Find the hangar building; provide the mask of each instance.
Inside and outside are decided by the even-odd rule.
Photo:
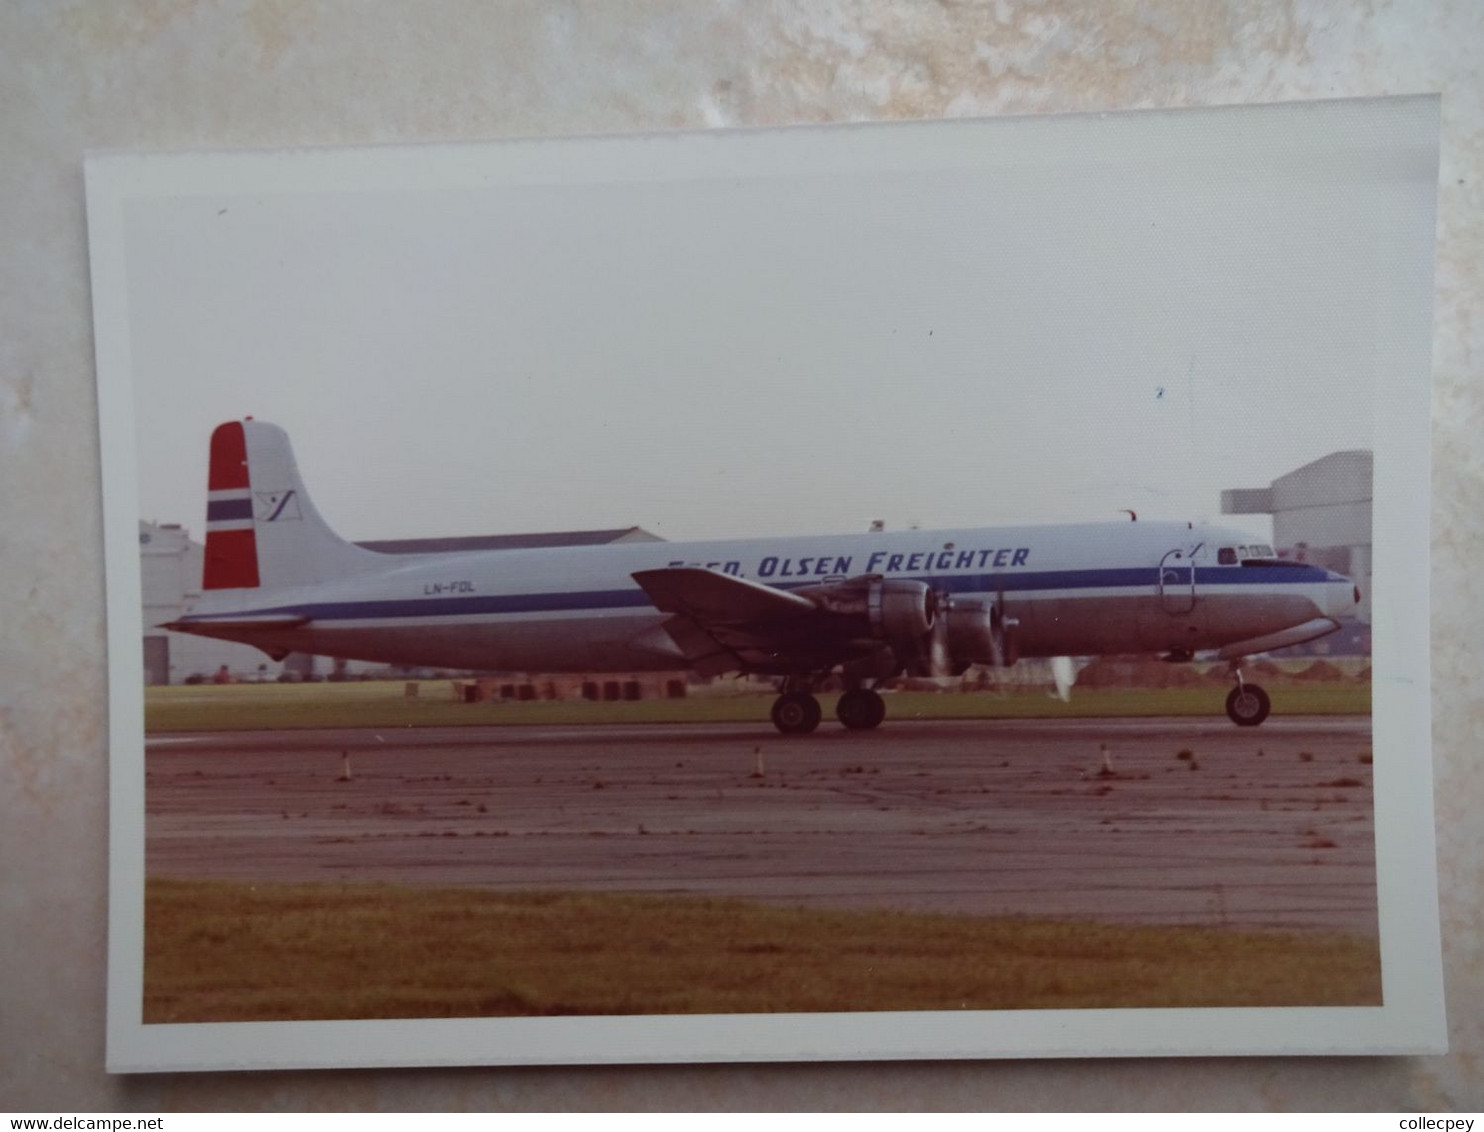
[[[181,683],[194,677],[209,681],[224,665],[234,679],[276,679],[282,671],[305,676],[318,671],[359,672],[386,666],[332,660],[293,654],[280,665],[269,662],[264,654],[246,645],[173,632],[156,627],[183,614],[187,606],[200,597],[204,550],[180,524],[139,522],[144,635],[143,639],[145,682],[149,684]],[[595,545],[663,540],[637,526],[618,529],[424,539],[371,541],[358,544],[370,550],[391,555]]]
[[[1264,488],[1223,490],[1220,500],[1222,514],[1267,514],[1273,517],[1273,542],[1282,553],[1343,573],[1355,580],[1363,596],[1356,616],[1366,626],[1371,619],[1372,506],[1373,454],[1367,449],[1334,452],[1280,477]]]

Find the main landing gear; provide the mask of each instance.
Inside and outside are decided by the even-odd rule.
[[[809,692],[791,691],[783,694],[774,703],[771,714],[775,727],[784,734],[804,734],[814,731],[821,721],[822,711],[818,700]]]
[[[854,689],[844,692],[837,703],[836,713],[839,720],[847,729],[866,730],[877,728],[883,721],[886,713],[886,706],[882,697],[875,690],[861,689]]]
[[[790,680],[785,683],[784,691],[774,703],[771,714],[775,727],[784,734],[805,734],[816,730],[822,718],[822,709],[817,699],[797,681]],[[886,706],[882,697],[875,691],[862,688],[854,688],[842,694],[836,706],[836,716],[848,730],[868,730],[879,726],[885,718]]]
[[[1271,701],[1264,689],[1257,685],[1244,682],[1239,668],[1233,664],[1232,671],[1236,686],[1231,690],[1226,700],[1226,712],[1233,723],[1240,727],[1255,727],[1264,722],[1271,712]]]

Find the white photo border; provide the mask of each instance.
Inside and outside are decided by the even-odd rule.
[[[1431,257],[1424,280],[1415,254],[1390,282],[1392,323],[1378,339],[1374,509],[1374,662],[1374,803],[1384,1005],[1378,1007],[1049,1010],[761,1015],[689,1015],[144,1025],[142,1020],[145,797],[137,468],[125,232],[128,201],[227,192],[264,194],[463,187],[711,175],[756,175],[759,168],[920,169],[978,159],[1007,163],[1051,145],[1071,124],[1086,139],[1116,132],[1120,146],[1165,129],[1175,119],[1287,119],[1300,139],[1318,130],[1349,130],[1357,140],[1378,120],[1389,137],[1406,136],[1437,168],[1439,103],[1433,95],[1406,98],[1026,119],[974,120],[263,153],[91,155],[86,167],[105,531],[110,748],[110,866],[107,1063],[110,1072],[422,1065],[729,1062],[1196,1055],[1437,1053],[1446,1050],[1434,846],[1429,687],[1429,560],[1430,436],[1431,301]]]

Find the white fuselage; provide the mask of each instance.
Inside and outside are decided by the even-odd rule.
[[[290,588],[225,590],[209,593],[180,620],[188,631],[242,641],[279,654],[293,651],[402,665],[517,671],[594,672],[685,668],[686,660],[662,626],[665,619],[631,576],[637,571],[695,565],[785,590],[867,574],[925,582],[940,593],[995,601],[1016,621],[1019,656],[1192,652],[1262,642],[1276,634],[1350,613],[1355,607],[1351,580],[1316,567],[1289,563],[1219,563],[1217,547],[1247,541],[1240,533],[1184,524],[1139,522],[901,532],[689,543],[647,542],[576,548],[485,551],[432,555],[388,556],[343,578]]]

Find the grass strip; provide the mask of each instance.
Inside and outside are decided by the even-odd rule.
[[[772,697],[768,695],[706,696],[626,702],[548,701],[460,703],[452,698],[449,682],[429,682],[417,698],[406,698],[402,682],[344,684],[196,686],[159,687],[146,689],[146,730],[150,733],[310,728],[527,725],[767,722]],[[1077,689],[1066,703],[1038,689],[971,693],[896,692],[887,694],[888,722],[895,720],[1201,716],[1224,722],[1224,687],[1160,689]],[[1274,715],[1359,715],[1371,712],[1370,684],[1314,684],[1272,688]],[[835,696],[820,696],[827,720],[833,718]]]
[[[146,887],[145,1023],[450,1017],[1059,1008],[1368,1005],[1381,1002],[1379,951],[1374,938],[1027,921],[881,911],[825,911],[686,897],[563,892],[511,894],[374,885],[255,885],[215,881],[151,880]]]

